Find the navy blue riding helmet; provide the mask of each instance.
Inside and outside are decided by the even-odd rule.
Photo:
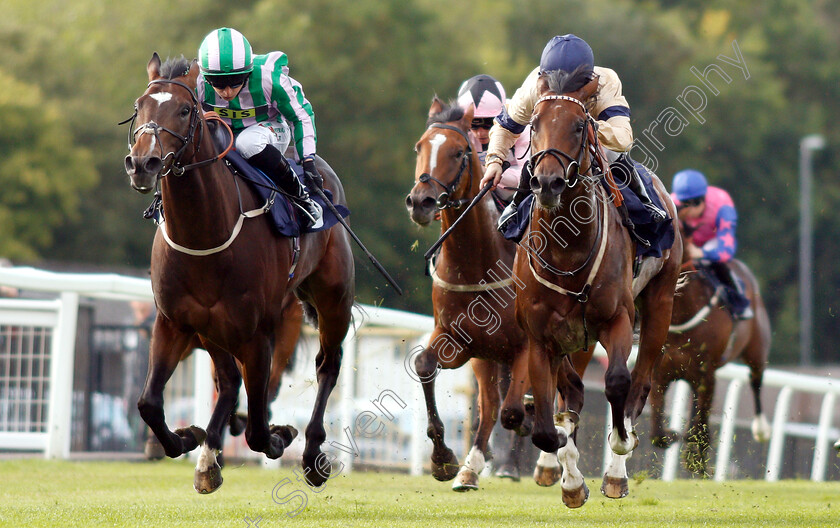
[[[540,64],[540,72],[543,73],[550,71],[561,70],[568,72],[572,72],[581,65],[585,65],[591,71],[594,67],[594,55],[590,46],[582,39],[572,34],[553,37],[546,45],[542,53]]]

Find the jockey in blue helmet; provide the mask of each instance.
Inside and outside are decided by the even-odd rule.
[[[741,282],[735,278],[727,263],[734,258],[737,245],[736,235],[737,215],[733,200],[727,192],[719,187],[709,186],[705,177],[701,172],[693,169],[686,169],[675,173],[672,185],[672,197],[677,207],[679,217],[687,229],[684,251],[701,264],[709,267],[714,273],[729,289],[730,297],[728,303],[734,316],[741,319],[747,319],[753,316],[749,299],[745,296]]]
[[[529,123],[537,100],[537,82],[542,73],[559,70],[571,73],[578,69],[588,70],[593,78],[598,77],[598,88],[594,95],[583,103],[598,122],[597,132],[599,141],[605,148],[607,156],[613,168],[619,168],[628,178],[628,186],[639,198],[655,222],[664,220],[668,214],[652,202],[628,154],[633,142],[629,105],[622,94],[621,81],[614,70],[594,65],[594,55],[590,46],[582,39],[572,34],[553,37],[546,45],[542,53],[540,65],[531,72],[509,102],[505,112],[496,119],[496,123],[490,132],[490,141],[485,163],[485,175],[481,182],[482,186],[491,181],[497,186],[501,176],[501,164],[510,148]],[[502,214],[499,220],[500,231],[515,216],[517,207],[527,195],[530,175],[527,171],[523,171],[519,184],[520,191],[515,194],[511,203]]]

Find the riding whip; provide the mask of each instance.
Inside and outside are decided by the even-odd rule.
[[[484,196],[493,186],[493,182],[489,181],[480,191],[465,209],[462,213],[429,249],[425,252],[424,257],[428,261],[436,250],[442,245],[445,240],[466,215]]]

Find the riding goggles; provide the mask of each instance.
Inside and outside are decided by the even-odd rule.
[[[494,118],[490,117],[486,118],[476,118],[472,120],[471,125],[471,129],[479,129],[479,128],[488,130],[492,128]]]
[[[244,84],[247,80],[250,74],[248,73],[240,73],[242,74],[226,75],[205,75],[205,79],[212,87],[220,89],[229,88],[235,88]]]

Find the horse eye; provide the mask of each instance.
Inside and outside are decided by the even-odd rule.
[[[183,106],[180,113],[181,117],[187,117],[190,113],[191,111],[190,107],[185,105],[184,108]]]
[[[464,150],[458,150],[455,154],[454,156],[456,159],[462,157],[464,154]]]

